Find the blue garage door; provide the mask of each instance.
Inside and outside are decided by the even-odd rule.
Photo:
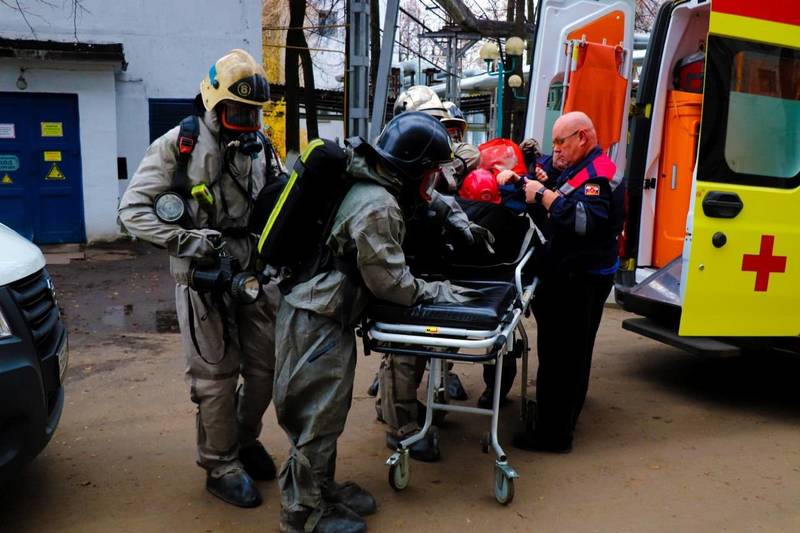
[[[34,242],[40,244],[84,242],[85,237],[77,94],[25,94],[0,92],[0,221]]]

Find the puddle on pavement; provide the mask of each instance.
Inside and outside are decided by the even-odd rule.
[[[105,307],[100,322],[105,330],[109,332],[148,332],[169,333],[178,332],[177,316],[174,309],[165,309],[163,304],[125,304]]]

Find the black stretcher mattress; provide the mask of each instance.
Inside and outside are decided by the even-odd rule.
[[[377,322],[485,330],[494,330],[504,316],[516,296],[514,285],[506,282],[468,281],[454,281],[453,284],[476,290],[482,294],[479,298],[465,303],[424,303],[411,306],[403,306],[381,301],[372,302],[366,311],[369,318]]]

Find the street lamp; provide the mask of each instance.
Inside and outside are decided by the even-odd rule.
[[[520,88],[523,84],[523,78],[517,74],[514,74],[508,77],[507,83],[512,90],[513,98],[520,100],[524,100],[527,98],[524,96],[519,96],[516,89]]]
[[[499,43],[487,42],[480,48],[479,56],[486,64],[486,71],[489,76],[493,76],[498,78],[498,83],[496,93],[497,110],[496,111],[496,136],[502,135],[503,123],[503,96],[506,71],[502,52]],[[516,69],[516,62],[522,55],[524,51],[525,45],[524,41],[518,37],[511,37],[506,40],[505,47],[505,54],[511,58],[510,73]],[[513,88],[520,87],[522,81],[520,77],[515,75],[519,82],[517,86],[509,85]],[[492,64],[496,64],[496,70],[492,70]],[[510,84],[511,78],[508,79]]]

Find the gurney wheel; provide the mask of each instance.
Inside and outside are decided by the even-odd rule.
[[[504,471],[499,468],[495,468],[495,498],[500,504],[507,505],[512,502],[514,495],[514,479],[508,476]]]
[[[396,491],[401,491],[408,487],[410,479],[410,465],[407,456],[402,456],[398,462],[390,466],[388,480],[391,487]]]

